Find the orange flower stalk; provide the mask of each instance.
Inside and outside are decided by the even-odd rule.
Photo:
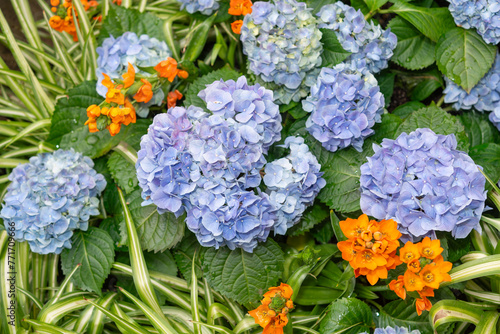
[[[229,14],[234,16],[245,15],[252,13],[252,4],[251,0],[231,0],[230,3],[230,7],[228,11]]]
[[[337,244],[344,260],[348,261],[353,268],[356,277],[362,275],[366,276],[370,284],[374,285],[381,279],[387,278],[388,271],[394,268],[401,263],[400,259],[396,256],[396,252],[399,245],[399,239],[402,235],[397,229],[397,223],[392,220],[383,220],[379,222],[374,220],[370,221],[367,215],[362,215],[357,219],[348,219],[340,222],[340,226],[344,234],[348,239]]]
[[[183,95],[177,90],[173,91],[175,92],[169,92],[167,98],[167,106],[169,109],[175,107],[178,100],[182,99]]]
[[[153,96],[152,86],[150,82],[145,79],[140,79],[143,84],[139,89],[137,93],[134,95],[134,99],[138,102],[142,102],[146,103],[150,101]]]
[[[243,21],[241,20],[237,20],[232,23],[231,24],[232,31],[236,34],[241,34],[241,28],[243,24]]]
[[[162,61],[155,66],[154,69],[158,72],[158,76],[162,78],[167,78],[168,81],[173,82],[176,76],[178,76],[183,79],[186,79],[188,76],[188,72],[184,71],[185,70],[180,70],[177,68],[178,64],[176,60],[170,57],[169,56],[166,60]]]
[[[260,306],[256,309],[248,312],[263,329],[263,334],[283,334],[283,328],[288,324],[288,318],[287,316],[290,310],[294,307],[291,298],[293,291],[289,285],[282,283],[277,287],[271,287],[268,292],[266,292]]]
[[[403,276],[399,276],[397,280],[393,280],[389,285],[389,288],[394,291],[400,298],[405,299],[407,291],[415,291],[419,294],[420,298],[416,300],[416,308],[419,315],[425,310],[430,310],[433,304],[426,298],[434,296],[434,289],[438,289],[441,282],[450,281],[452,277],[447,273],[452,269],[452,264],[444,260],[441,254],[443,250],[439,240],[431,240],[428,236],[420,242],[416,244],[409,241],[400,250],[400,260],[407,265],[407,270]]]

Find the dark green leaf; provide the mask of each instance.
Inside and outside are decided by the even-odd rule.
[[[387,303],[380,312],[380,316],[378,319],[378,327],[384,328],[388,326],[394,327],[395,326],[410,328],[413,330],[420,330],[421,333],[433,333],[432,327],[427,317],[423,316],[418,316],[413,298],[408,298],[405,300],[397,300]]]
[[[388,2],[388,0],[364,0],[366,4],[370,10],[372,12],[378,9]]]
[[[380,88],[380,92],[384,95],[385,103],[386,108],[390,104],[394,88],[394,82],[396,74],[389,71],[390,70],[386,70],[379,73],[376,77]]]
[[[351,0],[351,6],[357,10],[359,9],[365,15],[366,15],[371,11],[363,0]]]
[[[191,279],[192,263],[194,254],[196,253],[197,260],[196,261],[196,276],[199,278],[203,277],[203,273],[200,259],[202,258],[204,253],[207,248],[202,247],[199,243],[197,239],[194,234],[189,233],[174,250],[174,254],[175,260],[180,271],[182,275],[189,285],[191,284]]]
[[[326,287],[316,286],[302,286],[298,295],[294,301],[296,304],[306,306],[313,306],[320,305],[329,304],[338,299],[343,293],[343,289],[335,289]]]
[[[340,43],[334,31],[327,29],[320,29],[322,33],[321,43],[323,43],[322,64],[323,67],[331,67],[336,65],[340,63],[352,54],[345,50]]]
[[[438,67],[443,74],[469,92],[490,69],[494,61],[497,50],[496,46],[488,44],[479,36],[475,30],[469,29],[465,29],[457,27],[449,31],[440,38],[436,47],[436,59]]]
[[[343,298],[336,301],[331,304],[325,317],[320,324],[320,333],[325,334],[332,334],[336,333],[349,334],[355,334],[365,332],[370,332],[372,325],[372,314],[369,306],[363,302],[355,298]]]
[[[138,180],[136,175],[135,166],[117,152],[113,152],[109,157],[108,162],[108,167],[112,176],[119,187],[123,189],[127,194],[131,192],[136,188],[138,184]]]
[[[329,209],[322,204],[318,203],[313,206],[308,208],[304,213],[302,217],[298,223],[287,231],[287,234],[291,236],[296,236],[301,235],[310,230],[315,226],[323,221],[329,217]]]
[[[144,252],[144,256],[147,266],[149,270],[158,272],[172,276],[177,276],[177,266],[175,261],[172,255],[168,249],[160,253],[148,252]]]
[[[500,179],[500,144],[494,143],[488,143],[477,146],[471,148],[469,154],[476,164],[483,167],[483,172],[496,184]],[[486,186],[487,189],[492,188],[487,181]]]
[[[419,80],[418,84],[412,89],[411,94],[411,99],[415,101],[421,101],[427,98],[438,89],[444,87],[443,79],[441,73],[436,69],[429,71],[420,73],[415,75],[415,79]]]
[[[120,231],[121,218],[117,217],[108,217],[103,220],[99,226],[99,228],[105,231],[110,235],[113,240],[115,246],[115,250],[120,251],[125,251],[127,247],[124,247],[124,241]]]
[[[426,106],[422,103],[415,101],[411,101],[399,106],[395,109],[393,110],[392,114],[398,116],[403,119],[407,117],[413,112],[425,107]]]
[[[492,142],[495,143],[500,143],[500,133],[496,127],[489,121],[488,114],[473,112],[465,112],[459,116],[458,116],[464,126],[465,130],[469,139],[470,147],[472,147]]]
[[[285,111],[287,112],[295,119],[300,119],[308,115],[308,112],[304,111],[304,110],[302,107],[302,103],[300,102],[292,102],[286,106],[291,106]],[[280,106],[280,112],[282,108],[281,107],[284,106],[283,104],[282,106]]]
[[[268,288],[276,285],[283,272],[284,255],[283,252],[276,242],[269,238],[266,243],[261,243],[250,253],[246,252],[241,249],[236,249],[232,251],[228,247],[223,247],[217,250],[213,248],[208,248],[205,253],[203,263],[203,268],[205,273],[205,277],[214,289],[224,295],[242,304],[258,301]]]
[[[81,264],[80,269],[73,275],[72,280],[75,285],[84,290],[95,292],[101,296],[101,289],[105,280],[109,274],[114,260],[115,253],[113,240],[107,232],[96,227],[91,227],[86,231],[76,230],[72,238],[72,248],[63,250],[61,254],[62,269],[65,275],[69,275],[77,264]]]
[[[330,221],[325,221],[316,227],[312,232],[312,234],[316,240],[318,242],[322,244],[327,244],[333,238],[334,234],[334,232],[331,224]]]

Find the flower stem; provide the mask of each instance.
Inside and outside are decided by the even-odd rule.
[[[445,98],[445,94],[444,96],[443,94],[436,104],[439,108],[443,103]]]
[[[123,157],[130,162],[135,166],[136,163],[138,158],[137,154],[137,150],[136,152],[135,149],[125,142],[121,141],[118,145],[113,148],[113,150],[117,152]]]

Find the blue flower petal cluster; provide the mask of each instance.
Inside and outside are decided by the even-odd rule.
[[[379,25],[376,25],[372,22],[368,23],[360,10],[356,10],[350,6],[339,1],[335,3],[323,6],[317,15],[319,18],[319,28],[326,28],[334,31],[340,43],[345,50],[353,53],[343,62],[352,63],[359,68],[366,66],[371,73],[377,73],[388,66],[388,61],[393,55],[393,51],[397,44],[397,36],[388,29],[384,31]]]
[[[473,229],[480,230],[479,220],[484,209],[486,200],[485,179],[479,168],[467,154],[456,149],[457,143],[455,135],[437,135],[430,129],[422,128],[408,134],[403,133],[395,140],[384,139],[381,146],[374,145],[375,155],[367,158],[368,162],[361,166],[361,197],[360,204],[363,212],[378,219],[395,219],[398,223],[398,229],[412,239],[426,236],[435,237],[435,231],[450,231],[455,238],[465,238]]]
[[[128,63],[133,65],[137,74],[145,76],[151,75],[141,70],[138,67],[152,67],[171,56],[171,53],[165,42],[145,35],[138,36],[132,32],[127,32],[117,38],[111,36],[105,39],[100,47],[97,48],[98,56],[96,74],[98,79],[96,89],[101,96],[106,97],[107,89],[102,83],[104,73],[113,79],[121,78],[123,74],[127,72]],[[154,94],[152,99],[147,103],[139,103],[136,112],[139,117],[146,117],[149,111],[149,107],[153,105],[161,105],[164,98],[164,92],[159,88]]]
[[[473,108],[479,111],[493,111],[490,115],[490,119],[495,126],[500,129],[500,54],[497,53],[495,61],[492,67],[488,72],[472,89],[469,93],[451,80],[445,77],[446,87],[443,92],[445,95],[445,103],[453,103],[453,108],[456,110],[469,110]]]
[[[313,204],[315,198],[321,189],[326,185],[326,181],[322,177],[323,173],[320,170],[321,166],[317,161],[316,157],[309,151],[309,147],[305,144],[303,137],[287,137],[283,146],[290,149],[290,153],[288,156],[266,164],[263,180],[269,194],[271,201],[278,210],[277,215],[278,219],[274,227],[275,233],[284,235],[289,228],[299,221],[303,213],[307,207]]]
[[[500,3],[496,0],[476,0],[472,1],[462,0],[447,0],[450,2],[449,9],[457,25],[467,29],[475,28],[485,41],[490,44],[496,44],[500,43]]]
[[[187,12],[192,14],[198,12],[205,15],[210,15],[219,9],[219,0],[177,0],[181,5],[181,10],[186,10]]]
[[[404,327],[397,327],[399,326],[392,327],[388,326],[385,328],[376,328],[374,332],[374,334],[420,334],[422,333],[418,330],[410,330]],[[363,334],[370,334],[367,332],[363,332],[365,333],[360,333]]]
[[[316,83],[311,89],[311,93],[303,103],[304,110],[311,113],[306,122],[306,126],[310,134],[320,142],[328,150],[333,152],[351,145],[358,151],[362,151],[364,139],[374,133],[372,129],[374,124],[381,121],[381,115],[384,109],[384,97],[374,76],[365,68],[358,69],[352,64],[341,63],[332,68],[322,68]]]
[[[276,0],[272,2],[255,2],[252,7],[252,13],[245,16],[240,37],[243,44],[243,51],[248,57],[250,70],[266,83],[266,87],[273,90],[276,103],[287,104],[291,101],[297,102],[308,94],[310,86],[314,83],[321,64],[322,43],[320,42],[322,34],[317,26],[317,20],[305,3],[292,0]]]
[[[91,159],[71,149],[70,151],[60,150],[50,153],[45,153],[32,157],[28,163],[18,165],[8,177],[11,182],[4,199],[4,203],[0,215],[7,230],[14,228],[14,239],[18,241],[28,241],[32,252],[42,254],[59,254],[65,248],[71,248],[71,238],[75,229],[87,230],[89,217],[98,214],[99,196],[106,186],[105,178],[93,169],[94,164]]]

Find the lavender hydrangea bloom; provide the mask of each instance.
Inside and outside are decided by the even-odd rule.
[[[161,42],[157,39],[142,34],[139,38],[134,32],[127,32],[117,38],[111,36],[103,41],[102,46],[97,48],[98,57],[97,62],[98,68],[96,69],[97,81],[96,89],[101,96],[105,97],[108,89],[101,83],[104,78],[103,73],[107,74],[111,79],[121,78],[123,74],[127,72],[128,63],[133,65],[137,74],[148,76],[152,75],[138,69],[141,67],[148,67],[155,66],[172,55],[165,42]],[[149,111],[149,107],[153,105],[160,105],[165,97],[163,90],[157,89],[154,93],[153,98],[147,103],[138,103],[136,110],[137,115],[141,117],[146,117]]]
[[[376,25],[372,22],[368,23],[360,10],[355,10],[354,8],[339,1],[333,4],[324,5],[317,14],[319,18],[319,28],[326,28],[334,31],[340,43],[345,50],[353,53],[343,62],[355,64],[355,67],[360,68],[366,66],[371,73],[377,73],[388,66],[388,61],[393,55],[393,51],[397,44],[397,37],[388,29],[384,31],[379,25]]]
[[[454,238],[465,238],[473,229],[480,230],[479,220],[484,209],[486,197],[485,178],[474,162],[466,153],[456,150],[457,142],[454,135],[437,135],[431,129],[418,129],[410,134],[402,133],[396,140],[384,139],[381,146],[373,145],[374,155],[367,158],[368,162],[361,166],[361,197],[360,204],[363,212],[378,219],[395,219],[398,223],[398,229],[410,239],[418,239],[425,236],[435,237],[435,231],[451,231]]]
[[[264,183],[267,187],[271,202],[278,209],[277,214],[277,220],[274,226],[275,233],[284,235],[289,228],[299,221],[303,213],[307,207],[313,204],[315,198],[321,189],[326,185],[326,181],[322,177],[323,173],[320,170],[321,166],[317,161],[316,157],[309,151],[309,147],[304,143],[304,139],[300,137],[288,137],[285,141],[284,147],[290,149],[290,153],[287,157],[279,159],[270,163],[265,166],[265,175],[263,179]]]
[[[328,150],[333,152],[351,145],[358,151],[362,151],[364,139],[373,134],[372,128],[375,123],[380,122],[384,107],[384,97],[374,76],[365,68],[357,69],[351,64],[342,63],[332,68],[322,68],[316,84],[311,89],[311,93],[303,103],[304,110],[312,113],[305,123],[310,134],[319,141]]]
[[[9,176],[11,184],[8,188],[0,215],[7,230],[14,227],[14,239],[18,241],[28,241],[32,252],[42,254],[60,254],[64,248],[71,248],[71,238],[75,229],[87,230],[89,217],[98,214],[99,196],[106,186],[105,178],[93,169],[94,164],[91,159],[72,149],[68,151],[60,150],[50,153],[46,153],[31,157],[29,163],[18,165]]]
[[[376,328],[374,332],[374,334],[421,334],[419,330],[411,330],[404,327],[397,327],[399,326],[392,327],[388,326],[385,328]],[[370,334],[367,332],[363,332],[365,333],[360,333],[363,334]]]
[[[192,14],[198,12],[205,15],[210,15],[219,9],[219,0],[177,0],[181,5],[181,10],[186,10],[187,12]]]
[[[446,87],[443,92],[445,95],[445,103],[453,103],[453,108],[456,110],[469,110],[473,108],[479,111],[493,111],[490,115],[490,119],[495,126],[500,129],[500,54],[497,53],[495,61],[492,67],[488,72],[472,89],[469,93],[449,79],[445,76]]]
[[[449,9],[457,25],[467,29],[475,28],[485,41],[490,44],[496,44],[500,43],[500,3],[496,0],[475,0],[471,1],[461,0],[448,0],[450,3]]]
[[[317,26],[317,21],[305,3],[292,0],[276,0],[272,2],[254,2],[252,9],[252,13],[245,16],[240,37],[243,44],[243,51],[248,57],[250,70],[266,83],[267,87],[273,90],[275,101],[282,104],[287,104],[291,101],[297,101],[306,96],[317,75],[321,61],[322,45],[320,41],[322,35]]]

